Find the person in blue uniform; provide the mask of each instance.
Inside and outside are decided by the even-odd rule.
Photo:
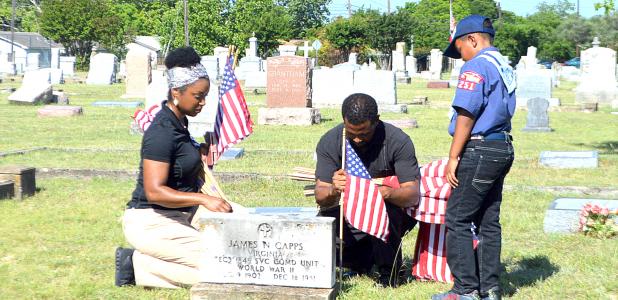
[[[516,84],[512,69],[506,60],[492,44],[495,32],[490,19],[479,15],[471,15],[461,20],[457,25],[451,42],[443,55],[456,59],[462,58],[465,62],[461,70],[452,107],[454,111],[448,131],[453,136],[447,168],[447,179],[453,190],[447,205],[446,217],[447,233],[446,237],[447,249],[447,261],[454,278],[453,288],[445,293],[434,295],[431,299],[500,299],[499,277],[500,273],[501,229],[499,219],[504,179],[510,169],[514,159],[514,153],[511,134],[511,119],[515,110],[515,92]],[[479,243],[475,251],[473,247],[472,223],[476,226]]]

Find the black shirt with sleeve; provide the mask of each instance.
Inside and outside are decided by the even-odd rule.
[[[372,139],[362,152],[351,142],[352,146],[367,169],[372,178],[381,178],[396,175],[400,183],[413,181],[419,178],[420,174],[414,146],[409,136],[400,129],[390,124],[378,121],[374,135]],[[341,169],[342,149],[342,137],[343,123],[328,131],[320,140],[316,148],[317,161],[315,175],[316,178],[323,182],[332,183],[332,177],[334,172]]]
[[[149,208],[169,210],[191,211],[195,206],[176,208],[169,208],[154,204],[149,203],[146,197],[143,184],[143,160],[147,159],[162,162],[169,163],[170,166],[166,186],[182,192],[198,192],[197,183],[199,173],[202,167],[201,156],[198,149],[193,145],[190,135],[187,129],[183,124],[187,124],[188,120],[185,116],[182,121],[178,119],[171,109],[169,109],[165,101],[161,104],[162,108],[156,115],[149,128],[145,131],[142,142],[139,173],[135,189],[132,194],[132,198],[127,204],[127,208]]]

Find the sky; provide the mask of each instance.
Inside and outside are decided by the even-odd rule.
[[[538,4],[544,2],[551,4],[556,2],[556,0],[502,0],[500,1],[502,9],[513,12],[518,15],[523,16],[529,15],[534,13]],[[377,9],[383,12],[387,11],[387,0],[349,0],[353,10],[363,7],[368,8]],[[580,15],[586,18],[603,13],[602,11],[595,11],[594,6],[594,2],[601,2],[601,0],[570,0],[574,5],[579,1],[580,11]],[[347,16],[348,12],[347,7],[348,0],[333,0],[329,8],[332,17],[342,15]],[[416,1],[394,0],[390,0],[391,4],[391,11],[394,11],[397,6],[404,6],[406,2],[418,2]],[[452,0],[455,1],[466,1],[464,0]]]

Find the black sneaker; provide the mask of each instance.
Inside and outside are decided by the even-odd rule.
[[[132,260],[134,249],[118,247],[115,252],[115,285],[119,287],[127,285],[135,285],[135,279]]]

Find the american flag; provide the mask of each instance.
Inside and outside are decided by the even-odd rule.
[[[253,126],[244,96],[239,83],[234,73],[232,65],[233,65],[234,57],[230,55],[225,66],[223,78],[221,86],[219,90],[219,103],[214,130],[215,140],[218,141],[214,157],[218,159],[226,149],[248,136],[253,131],[252,126]]]
[[[384,201],[377,186],[371,182],[371,178],[367,170],[348,141],[346,139],[346,160],[345,169],[347,173],[347,177],[343,203],[345,217],[352,226],[366,233],[386,241],[389,234],[388,228],[389,221]]]

